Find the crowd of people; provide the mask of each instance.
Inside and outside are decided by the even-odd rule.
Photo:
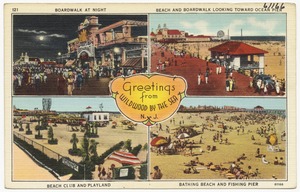
[[[153,66],[156,66],[156,72],[166,73],[168,67],[181,66],[185,66],[189,65],[189,62],[196,59],[200,59],[198,63],[204,63],[201,61],[206,61],[206,67],[203,71],[203,68],[205,64],[201,67],[202,64],[198,67],[194,69],[196,73],[195,76],[196,81],[195,84],[199,86],[196,88],[201,90],[204,84],[210,85],[212,83],[214,84],[216,77],[212,77],[215,75],[212,71],[215,70],[216,75],[225,74],[225,79],[217,77],[218,82],[224,82],[224,90],[227,92],[234,92],[237,87],[237,81],[240,81],[241,78],[235,74],[240,73],[249,76],[250,80],[250,84],[249,85],[246,78],[244,78],[245,82],[239,84],[243,84],[243,88],[248,90],[248,86],[254,89],[253,93],[257,93],[261,95],[271,95],[273,91],[278,95],[284,94],[285,90],[285,81],[277,79],[276,75],[272,75],[272,83],[268,83],[268,81],[263,81],[260,79],[253,84],[253,80],[255,76],[260,74],[256,65],[252,65],[253,68],[249,69],[239,68],[241,69],[234,69],[230,61],[225,58],[209,58],[209,56],[200,55],[195,53],[196,48],[191,48],[193,44],[185,46],[181,43],[173,44],[168,44],[156,43],[153,44],[154,48],[152,52],[152,56],[157,57],[159,61]],[[245,69],[248,73],[245,73]],[[212,78],[214,81],[210,81]],[[210,66],[207,64],[210,63]]]
[[[266,149],[271,144],[266,143],[267,136],[275,133],[280,134],[277,128],[276,124],[285,121],[285,117],[279,114],[251,112],[247,112],[243,113],[232,113],[231,115],[223,117],[221,114],[213,115],[209,115],[205,117],[196,113],[187,116],[185,120],[187,121],[198,122],[191,128],[182,125],[177,128],[170,128],[179,125],[180,118],[177,118],[177,124],[174,123],[172,118],[168,124],[160,124],[155,128],[159,131],[156,131],[155,137],[162,135],[168,135],[166,138],[167,144],[158,147],[156,146],[151,146],[151,151],[158,156],[171,155],[175,154],[184,157],[192,157],[192,159],[183,165],[187,167],[182,170],[184,174],[201,174],[203,168],[217,172],[229,179],[242,179],[261,178],[259,167],[264,171],[265,170],[264,166],[271,165],[285,165],[283,156],[276,157],[273,163],[267,158],[268,154],[276,152],[279,156],[281,151],[271,151],[267,149],[265,153],[261,153],[260,148],[256,151],[248,151],[245,149],[242,154],[234,159],[229,153],[228,156],[233,160],[215,164],[213,158],[208,162],[201,162],[201,157],[216,153],[222,148],[238,147],[235,145],[236,139],[232,139],[233,135],[239,130],[236,137],[245,137],[249,135],[248,140],[246,138],[245,142],[250,142],[250,145],[255,145],[258,140],[263,139],[265,141],[259,144],[261,146],[265,145]],[[192,129],[198,133],[196,135],[181,139],[177,138],[179,134],[187,132]],[[212,142],[207,135],[207,133],[212,137]],[[225,132],[222,127],[228,127]],[[168,126],[169,132],[164,128]],[[261,163],[261,165],[257,165],[257,161]],[[198,123],[202,121],[206,123]],[[229,163],[229,167],[225,165]],[[258,167],[255,169],[252,167]]]

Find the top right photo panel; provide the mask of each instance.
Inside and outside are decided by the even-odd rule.
[[[192,96],[235,96],[282,97],[286,97],[286,55],[286,14],[181,14],[177,16],[174,14],[151,14],[149,19],[150,25],[151,53],[151,72],[172,75],[181,76],[185,78],[188,84],[187,95]]]

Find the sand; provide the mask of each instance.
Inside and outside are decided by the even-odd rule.
[[[13,148],[13,171],[12,173],[14,182],[15,181],[54,181],[58,179],[52,175],[49,171],[40,166],[36,163],[23,151],[16,145],[14,143]]]
[[[201,163],[202,161],[205,165],[212,161],[214,165],[221,165],[225,168],[229,168],[230,164],[229,161],[236,161],[237,158],[244,153],[246,154],[247,158],[241,162],[245,163],[241,167],[246,171],[248,170],[248,166],[251,165],[254,171],[257,167],[260,173],[257,179],[272,179],[273,174],[279,179],[286,179],[286,166],[274,165],[273,161],[276,155],[278,158],[283,157],[285,161],[286,153],[284,152],[271,152],[267,151],[266,139],[255,133],[256,129],[263,125],[251,125],[245,126],[245,132],[238,135],[236,127],[239,125],[234,122],[226,122],[227,126],[232,126],[234,130],[228,131],[223,135],[223,139],[227,138],[231,145],[220,144],[217,142],[213,142],[212,137],[221,128],[217,128],[217,124],[212,127],[211,129],[216,131],[205,130],[203,134],[198,135],[188,139],[197,143],[193,146],[199,147],[200,145],[204,152],[200,154],[199,148],[195,148],[193,152],[193,156],[187,156],[183,153],[173,155],[161,154],[157,155],[157,152],[151,152],[150,155],[151,168],[158,165],[163,173],[163,179],[225,179],[227,178],[218,171],[214,171],[207,169],[199,169],[200,173],[198,174],[184,174],[182,170],[189,168],[183,164],[190,163],[188,162],[198,156]],[[212,116],[217,114],[201,113],[201,117],[196,114],[191,114],[179,113],[174,116],[175,120],[175,125],[170,123],[169,121],[162,123],[164,131],[157,131],[160,129],[155,126],[150,130],[160,136],[168,137],[170,134],[166,133],[165,129],[167,124],[170,127],[171,135],[175,132],[175,128],[179,127],[179,121],[184,120],[184,125],[190,125],[195,124],[200,126],[196,128],[197,132],[201,130],[201,125],[206,122],[205,118],[208,116]],[[266,159],[272,163],[267,165],[262,163],[260,158],[255,158],[256,148],[260,148],[262,154],[266,154]],[[241,113],[217,113],[221,121],[234,115],[238,115]],[[285,124],[282,120],[275,124],[278,133],[284,132]],[[206,145],[216,146],[217,150],[209,153],[206,149]],[[286,142],[279,139],[279,143],[278,145],[280,149],[286,149]],[[204,144],[199,144],[199,140],[202,135]],[[255,135],[256,141],[251,141],[251,135]],[[172,137],[172,141],[177,140],[172,135]],[[254,142],[261,143],[261,145],[254,144]],[[190,119],[186,118],[191,115]],[[197,168],[203,167],[199,165]],[[154,151],[156,150],[154,146]]]
[[[171,124],[169,120],[162,123],[164,131],[160,131],[157,126],[152,126],[151,131],[161,136],[167,137],[171,134],[173,140],[175,140],[173,134],[179,126],[179,121],[184,121],[184,125],[196,125],[196,131],[202,131],[201,124],[210,124],[212,121],[205,121],[208,116],[212,117],[216,115],[220,116],[218,122],[226,122],[227,126],[231,126],[232,129],[223,134],[223,139],[228,138],[229,145],[213,142],[212,136],[221,130],[216,123],[208,130],[205,129],[204,133],[190,138],[189,141],[194,141],[196,147],[193,151],[193,156],[189,156],[182,153],[171,155],[159,155],[155,152],[150,152],[150,171],[156,164],[160,167],[163,173],[163,179],[225,179],[227,178],[218,171],[214,171],[207,169],[199,169],[200,174],[184,174],[182,171],[188,167],[184,165],[197,156],[205,165],[211,162],[216,165],[221,165],[226,168],[230,166],[229,162],[234,161],[242,154],[245,153],[247,158],[241,162],[245,163],[241,166],[245,171],[250,164],[254,171],[257,167],[260,173],[256,179],[272,179],[273,174],[278,179],[286,179],[286,166],[273,165],[273,161],[275,157],[283,157],[285,161],[286,152],[271,152],[267,150],[266,138],[262,137],[255,133],[257,129],[264,125],[260,124],[251,124],[245,127],[245,131],[238,134],[237,129],[238,124],[235,122],[227,122],[225,119],[242,114],[242,112],[230,113],[219,113],[215,114],[207,113],[190,113],[178,113],[174,115],[175,123]],[[125,126],[121,126],[121,121],[125,119],[121,114],[116,115],[111,115],[112,120],[117,122],[118,126],[114,129],[111,128],[111,122],[107,127],[99,128],[98,132],[100,137],[95,139],[99,144],[97,150],[98,154],[100,155],[112,146],[120,141],[131,139],[133,147],[139,144],[143,145],[147,142],[148,134],[147,128],[141,125],[137,125],[135,130],[128,130]],[[24,167],[24,162],[20,163],[19,159],[23,159],[22,155],[22,151],[13,149],[14,161],[14,171],[13,175],[14,179],[23,180],[54,180],[53,176],[43,178],[39,174],[45,175],[45,172],[51,174],[35,164],[29,157],[27,162]],[[74,132],[69,131],[68,126],[59,124],[54,129],[54,135],[59,141],[59,145],[48,145],[47,139],[39,140],[33,139],[35,132],[33,128],[36,123],[31,124],[33,135],[26,136],[56,152],[68,157],[79,163],[82,157],[70,156],[67,151],[73,146],[70,142],[71,136]],[[281,132],[285,130],[285,122],[281,119],[274,124],[277,131],[279,140],[278,147],[283,150],[286,149],[286,143],[279,138]],[[260,148],[262,154],[265,154],[267,159],[271,163],[267,165],[262,163],[260,158],[255,158],[256,148]],[[141,161],[145,161],[147,157],[147,151],[142,151],[137,155]],[[37,175],[33,174],[27,174],[29,168],[34,167],[41,168],[36,170]],[[206,148],[207,145],[216,146],[216,151],[209,152]],[[83,136],[83,132],[76,132],[78,138],[81,142]],[[166,125],[170,126],[170,134],[165,132]],[[108,167],[113,162],[109,161],[104,164],[104,167]],[[94,171],[94,179],[98,180],[97,175],[97,171]],[[45,138],[48,132],[43,130],[42,133]],[[199,144],[201,135],[203,139],[203,144]],[[257,139],[254,141],[250,140],[252,135]],[[199,152],[200,145],[203,150],[203,154]],[[157,147],[151,147],[153,151]],[[265,126],[271,122],[266,122]],[[14,131],[19,132],[16,128]],[[81,147],[79,142],[78,147]]]

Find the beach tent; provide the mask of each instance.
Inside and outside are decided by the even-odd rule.
[[[141,161],[137,158],[139,157],[137,157],[131,153],[123,151],[115,151],[109,155],[107,159],[116,161],[124,165],[137,165],[141,164]]]
[[[182,133],[177,136],[178,139],[182,139],[190,137],[190,135],[186,133]]]

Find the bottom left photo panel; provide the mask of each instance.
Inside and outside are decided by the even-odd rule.
[[[13,97],[12,104],[12,120],[11,135],[12,139],[11,148],[11,159],[12,181],[30,181],[83,180],[148,180],[148,130],[145,126],[133,123],[125,118],[119,111],[112,98],[68,98],[46,97]]]

